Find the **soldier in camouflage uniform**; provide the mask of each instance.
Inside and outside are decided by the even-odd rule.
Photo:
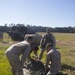
[[[61,57],[60,52],[55,49],[52,48],[53,45],[50,43],[49,44],[48,43],[46,47],[47,49],[47,53],[45,66],[45,70],[49,69],[47,68],[50,67],[49,72],[48,71],[47,75],[56,75],[58,72],[59,74],[59,72],[61,69]]]
[[[5,53],[6,53],[6,55],[12,68],[12,75],[17,75],[15,74],[20,75],[25,75],[23,73],[23,69],[24,63],[26,60],[26,58],[28,58],[30,54],[31,48],[31,44],[30,46],[31,42],[32,44],[33,38],[29,36],[27,39],[28,40],[25,40],[19,43],[13,45],[8,48]],[[20,55],[21,55],[21,56],[20,57]]]
[[[50,32],[50,28],[48,28],[47,27],[46,32],[42,37],[40,44],[41,50],[41,52],[39,56],[39,59],[40,61],[46,48],[47,43],[52,43],[53,46],[52,47],[54,50],[56,46],[56,41],[54,35]]]
[[[31,45],[31,50],[32,48],[31,53],[33,51],[36,57],[38,58],[38,53],[37,52],[39,49],[38,45],[39,46],[40,45],[40,41],[42,37],[41,35],[35,34],[26,34],[24,38],[26,40],[28,36],[31,36],[33,39],[33,43]]]

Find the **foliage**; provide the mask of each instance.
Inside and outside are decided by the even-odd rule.
[[[0,30],[4,32],[7,32],[12,30],[13,31],[18,30],[18,32],[25,32],[23,31],[27,32],[26,31],[30,33],[31,32],[45,32],[47,27],[39,26],[32,25],[18,24],[14,24],[12,23],[8,25],[6,23],[4,26],[0,26]],[[52,32],[56,32],[67,33],[75,33],[75,27],[68,26],[70,27],[56,27],[54,28],[50,27],[50,29]]]

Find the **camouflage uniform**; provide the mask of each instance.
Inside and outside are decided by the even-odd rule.
[[[40,41],[42,37],[41,35],[35,34],[26,34],[24,38],[25,41],[29,35],[30,36],[33,38],[33,43],[31,45],[31,53],[33,51],[36,56],[38,57],[37,51],[39,50],[38,46],[40,45]]]
[[[49,75],[55,75],[60,71],[61,67],[61,56],[59,51],[55,50],[50,50],[47,54],[46,61],[46,65],[49,65],[49,62],[51,62],[50,65],[50,71],[46,74]]]
[[[30,44],[26,41],[22,41],[22,42],[15,44],[8,48],[5,53],[6,53],[7,58],[8,57],[10,64],[12,68],[12,71],[13,75],[16,75],[16,73],[19,75],[24,75],[23,72],[23,66],[26,59],[28,57],[31,50],[31,48]],[[21,60],[19,56],[22,55]]]
[[[54,35],[50,33],[48,34],[49,33],[45,33],[42,37],[40,44],[41,50],[41,52],[39,57],[40,61],[46,48],[46,46],[48,43],[52,43],[53,47],[51,48],[55,49],[56,43],[56,41]]]

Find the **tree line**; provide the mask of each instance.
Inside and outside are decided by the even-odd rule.
[[[3,26],[0,25],[0,31],[7,32],[11,31],[24,32],[32,33],[39,32],[45,32],[46,31],[46,27],[47,29],[48,27],[38,26],[32,25],[18,24],[12,24],[14,23],[8,25],[6,24]],[[66,33],[75,33],[75,27],[68,26],[70,27],[54,27],[56,28],[49,27],[51,29],[51,32],[55,32]]]

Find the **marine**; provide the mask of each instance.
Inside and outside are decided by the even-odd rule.
[[[49,70],[47,74],[48,75],[55,75],[59,73],[61,69],[61,56],[60,52],[55,49],[52,48],[52,44],[50,43],[46,45],[47,51],[46,59],[45,66],[45,68],[46,72],[49,68]]]
[[[46,50],[46,46],[48,43],[52,43],[53,46],[52,47],[54,50],[56,46],[56,41],[54,36],[51,32],[50,28],[47,28],[46,31],[45,35],[44,33],[40,42],[40,46],[41,50],[40,48],[41,51],[39,56],[39,60],[41,60],[44,52]]]
[[[12,73],[12,75],[24,75],[23,72],[23,67],[25,62],[27,58],[29,59],[31,49],[31,45],[29,45],[33,42],[33,38],[29,36],[30,37],[26,38],[28,39],[21,42],[15,44],[11,46],[7,49],[5,53],[9,61],[11,67]]]

